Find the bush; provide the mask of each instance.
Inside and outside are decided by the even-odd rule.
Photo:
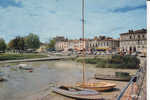
[[[0,61],[9,60],[14,60],[25,59],[38,58],[48,57],[44,55],[32,54],[1,54],[0,57]]]
[[[89,64],[96,64],[96,67],[103,68],[120,68],[124,69],[127,68],[132,69],[139,68],[139,66],[140,60],[135,56],[129,56],[131,55],[123,56],[115,55],[114,57],[113,55],[111,59],[106,59],[96,58],[90,59],[92,58],[88,59],[85,59],[85,62]],[[84,59],[79,59],[76,61],[80,62]]]
[[[97,63],[96,67],[105,68],[106,64],[105,62],[101,61],[102,62],[98,62],[98,65]]]

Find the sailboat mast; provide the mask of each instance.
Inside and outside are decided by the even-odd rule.
[[[84,42],[84,2],[86,1],[82,0],[82,36]]]
[[[86,56],[85,55],[85,38],[84,34],[85,36],[84,31],[84,5],[85,1],[83,0],[82,1],[82,35],[83,47],[83,51],[82,49],[83,53],[83,57],[84,57]],[[85,63],[84,58],[83,59],[83,75],[82,78],[84,84],[85,82]]]

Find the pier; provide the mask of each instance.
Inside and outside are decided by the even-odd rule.
[[[133,77],[132,78],[125,88],[121,91],[120,95],[118,96],[116,100],[147,100],[146,95],[147,95],[146,90],[146,66],[147,68],[146,64],[147,66],[146,60],[143,60],[141,57],[141,65],[135,76]]]

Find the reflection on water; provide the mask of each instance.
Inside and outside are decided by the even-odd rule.
[[[1,70],[5,73],[5,77],[6,77],[8,81],[6,82],[1,82],[0,85],[0,100],[21,100],[25,97],[32,94],[33,93],[40,90],[42,88],[43,88],[49,84],[56,83],[58,84],[63,83],[75,83],[76,81],[80,81],[82,76],[82,66],[79,64],[72,61],[49,61],[44,62],[30,62],[26,63],[32,65],[34,69],[32,73],[24,70],[17,69],[15,65],[10,66],[6,67],[1,67]],[[91,76],[92,73],[90,72],[87,74]]]

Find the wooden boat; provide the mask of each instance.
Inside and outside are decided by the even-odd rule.
[[[115,75],[107,75],[95,74],[95,76],[94,76],[96,79],[107,80],[122,81],[130,81],[131,77],[131,76],[124,77],[120,77]]]
[[[116,85],[114,84],[103,82],[91,82],[93,83],[89,82],[91,83],[87,82],[86,84],[85,79],[85,68],[86,64],[85,66],[86,49],[85,42],[86,44],[85,37],[85,32],[84,29],[85,29],[84,25],[85,27],[84,22],[84,15],[85,17],[84,13],[84,9],[85,5],[84,4],[85,0],[82,0],[82,37],[83,35],[82,39],[83,43],[82,54],[83,60],[82,65],[83,63],[82,76],[82,83],[77,83],[76,86],[83,88],[90,89],[98,91],[104,91],[113,89]]]
[[[114,84],[106,82],[91,82],[87,83],[77,83],[76,86],[83,88],[90,89],[98,91],[104,91],[111,90],[117,85],[115,84]]]
[[[52,91],[61,95],[72,98],[76,99],[85,100],[103,100],[100,94],[99,93],[99,92],[92,90],[79,88],[73,87],[59,86],[61,87],[56,87],[52,88]]]

